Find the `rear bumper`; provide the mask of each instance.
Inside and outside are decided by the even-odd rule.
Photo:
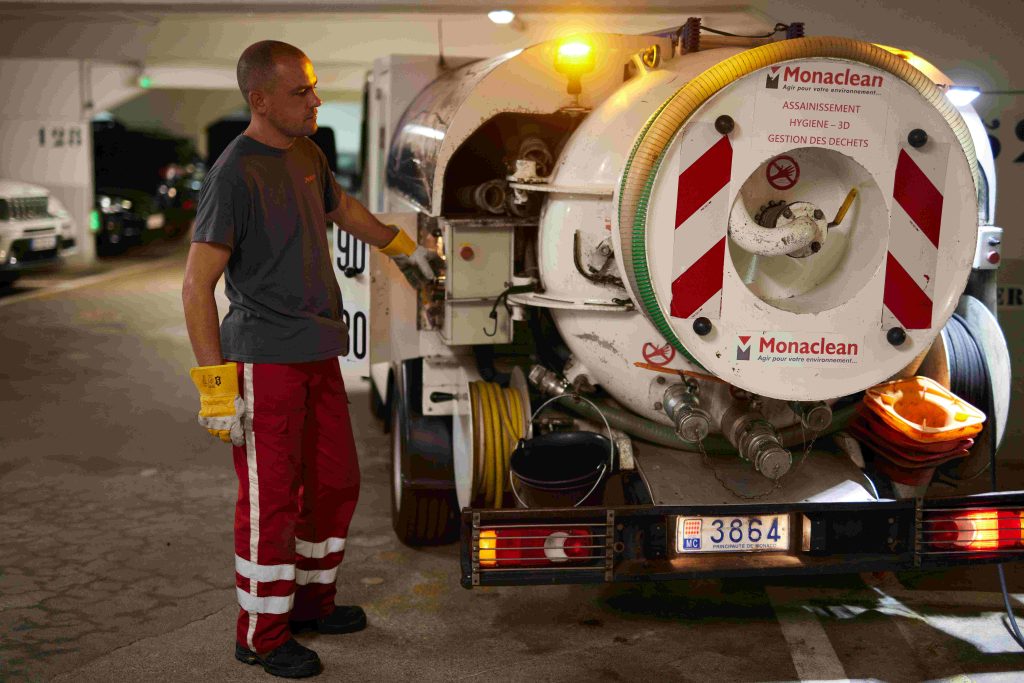
[[[649,581],[717,577],[847,573],[936,568],[964,564],[1003,562],[1024,559],[1024,538],[1020,535],[1024,492],[1008,492],[940,499],[833,503],[800,503],[712,506],[633,506],[609,508],[484,510],[466,508],[462,514],[461,545],[462,586],[558,584]],[[768,552],[686,553],[675,551],[676,525],[680,517],[713,517],[788,514],[790,539],[788,550]],[[559,562],[548,566],[519,566],[490,559],[495,555],[486,553],[481,562],[480,534],[504,528],[542,528],[546,531],[553,527],[584,529],[591,535],[591,554],[585,559]],[[937,520],[953,514],[966,514],[975,511],[996,511],[1001,519],[1012,519],[1020,540],[1011,547],[980,549],[938,543]]]

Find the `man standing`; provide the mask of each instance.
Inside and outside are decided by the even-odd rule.
[[[230,144],[208,173],[201,194],[182,292],[186,324],[198,366],[190,374],[201,396],[200,424],[233,446],[234,463],[240,486],[235,515],[236,590],[241,610],[237,622],[235,658],[282,677],[304,677],[320,673],[319,657],[293,639],[292,632],[309,627],[323,633],[349,633],[366,627],[363,609],[335,605],[335,580],[359,490],[359,470],[338,356],[347,354],[348,334],[343,322],[340,290],[332,270],[327,232],[328,219],[393,258],[414,286],[434,277],[429,254],[400,229],[382,224],[337,185],[322,151],[306,137],[317,131],[317,80],[311,61],[296,47],[277,41],[261,41],[245,49],[237,65],[238,84],[253,114],[247,130]],[[220,326],[213,289],[223,273],[230,307]]]

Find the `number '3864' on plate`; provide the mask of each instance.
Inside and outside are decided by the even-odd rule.
[[[789,546],[789,523],[788,515],[735,516],[731,517],[681,516],[677,519],[676,551],[680,553],[711,552],[754,552],[787,550]]]

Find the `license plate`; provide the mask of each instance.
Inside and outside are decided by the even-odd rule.
[[[57,245],[57,236],[44,236],[31,239],[31,251],[42,251],[55,249]]]
[[[773,515],[718,517],[678,517],[676,549],[678,553],[720,552],[755,552],[788,550],[789,546],[789,515]]]

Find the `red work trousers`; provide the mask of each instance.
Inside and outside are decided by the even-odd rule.
[[[346,394],[338,359],[292,364],[238,364],[240,394],[246,403],[245,446],[232,448],[239,487],[235,518],[236,591],[241,610],[237,622],[237,642],[261,654],[285,643],[291,636],[287,620],[308,620],[328,615],[334,609],[336,571],[343,558],[348,529],[358,497],[360,477]]]

